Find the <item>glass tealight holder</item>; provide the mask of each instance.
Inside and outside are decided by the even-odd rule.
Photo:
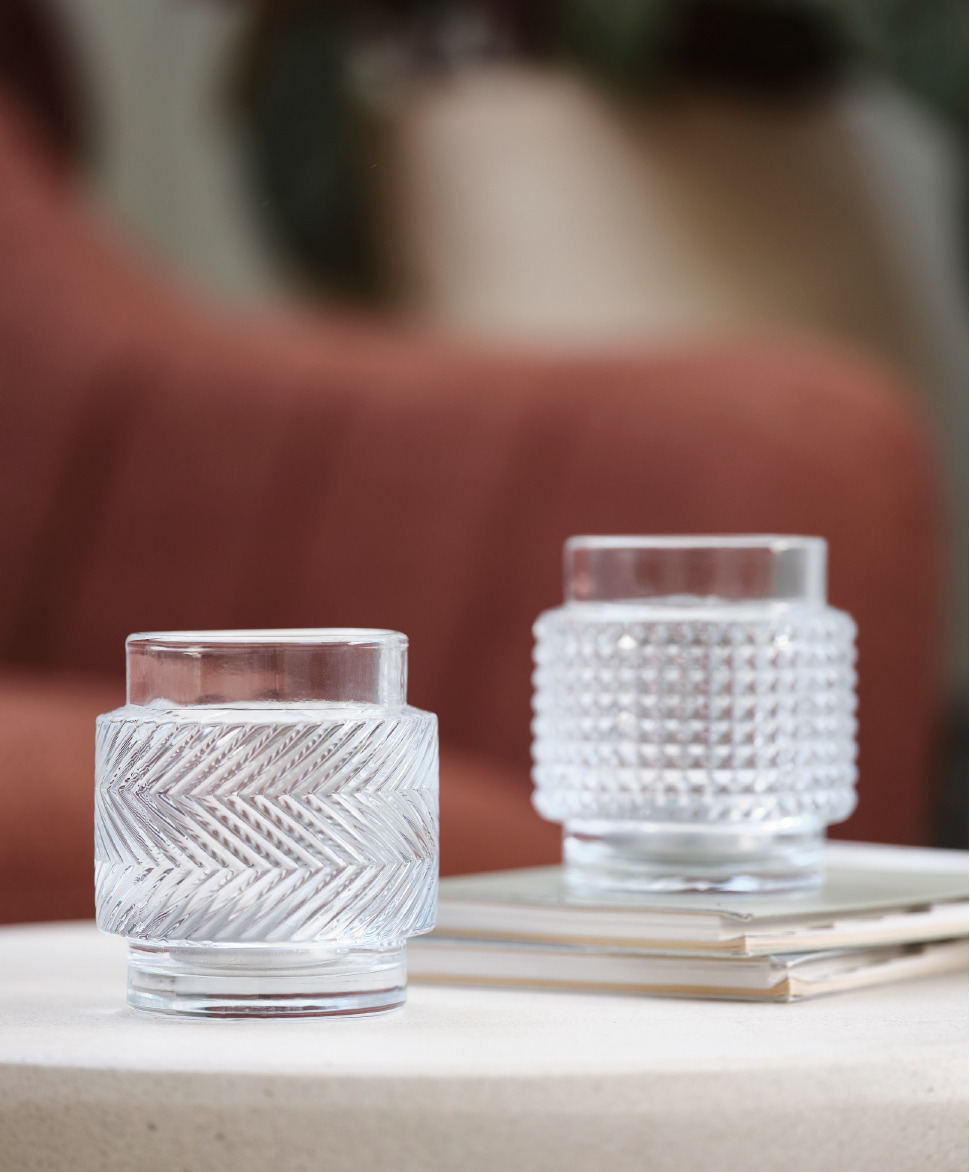
[[[565,544],[565,605],[541,615],[535,626],[533,754],[534,804],[541,816],[564,825],[563,861],[568,884],[577,891],[657,892],[701,891],[756,892],[809,889],[821,882],[825,828],[848,817],[856,805],[855,626],[850,616],[826,605],[826,543],[820,538],[778,536],[622,537],[574,537]]]
[[[352,1015],[387,1011],[403,1003],[406,993],[406,940],[435,926],[438,865],[438,766],[436,717],[406,704],[407,639],[397,631],[360,629],[175,632],[130,635],[127,641],[127,704],[97,720],[95,866],[98,926],[129,941],[128,1004],[149,1012],[206,1017]]]

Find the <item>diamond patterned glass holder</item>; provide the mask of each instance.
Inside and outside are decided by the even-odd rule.
[[[197,1016],[307,1016],[380,1012],[403,1004],[406,992],[406,939],[435,926],[438,860],[437,718],[405,704],[407,639],[395,631],[308,630],[135,634],[127,640],[128,704],[97,721],[95,867],[98,927],[129,940],[129,1004],[146,1011]]]
[[[533,754],[534,806],[544,818],[563,824],[565,873],[574,889],[597,891],[760,891],[810,888],[820,883],[825,826],[845,820],[856,806],[855,626],[850,616],[825,604],[826,545],[821,539],[776,537],[644,538],[573,537],[566,545],[566,604],[539,617],[535,627]]]

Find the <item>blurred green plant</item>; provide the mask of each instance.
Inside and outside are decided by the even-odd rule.
[[[524,60],[567,63],[603,86],[644,101],[691,90],[719,90],[761,102],[804,101],[830,90],[854,72],[882,76],[922,102],[955,132],[958,148],[965,149],[967,9],[953,0],[501,0],[266,0],[256,8],[240,72],[241,104],[249,130],[251,167],[259,199],[278,238],[306,278],[331,292],[374,301],[387,292],[376,242],[371,136],[380,117],[414,79],[461,69],[484,60]],[[954,194],[963,205],[966,190]]]
[[[967,123],[967,59],[968,9],[961,0],[816,0],[841,22],[854,60],[872,72],[887,78],[931,109],[963,139]]]
[[[285,20],[273,19],[249,39],[240,91],[249,129],[250,161],[260,201],[282,246],[308,281],[356,298],[374,299],[381,282],[372,225],[371,190],[366,174],[368,165],[367,112],[348,76],[354,36],[353,20],[331,3],[292,4]]]

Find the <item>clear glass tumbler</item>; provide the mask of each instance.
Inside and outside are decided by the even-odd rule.
[[[308,1016],[381,1012],[403,1004],[406,992],[406,939],[435,926],[438,862],[438,774],[436,717],[406,704],[407,638],[398,632],[362,629],[175,632],[131,635],[127,641],[127,704],[97,720],[95,864],[98,927],[129,939],[129,1003],[140,1010],[198,1016]]]
[[[534,804],[541,816],[564,825],[564,865],[572,887],[592,891],[761,891],[811,888],[821,880],[825,827],[848,818],[856,804],[855,626],[850,616],[826,605],[826,543],[820,538],[768,536],[664,537],[603,537],[572,537],[565,546],[565,605],[541,615],[535,626],[533,754]]]

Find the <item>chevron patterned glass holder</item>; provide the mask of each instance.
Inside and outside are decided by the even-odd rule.
[[[565,605],[541,615],[535,626],[533,754],[534,806],[543,817],[562,824],[565,872],[574,889],[599,893],[705,891],[761,892],[812,888],[821,881],[825,827],[848,818],[856,804],[855,625],[848,615],[826,604],[826,543],[818,538],[761,536],[697,537],[603,537],[572,537],[565,547]]]
[[[406,994],[406,940],[435,926],[438,872],[438,762],[436,717],[406,704],[407,638],[398,632],[363,629],[174,632],[131,635],[126,643],[128,703],[97,720],[95,875],[98,926],[129,941],[128,1002],[147,1012],[204,1017],[356,1015],[387,1011],[403,1004]]]

